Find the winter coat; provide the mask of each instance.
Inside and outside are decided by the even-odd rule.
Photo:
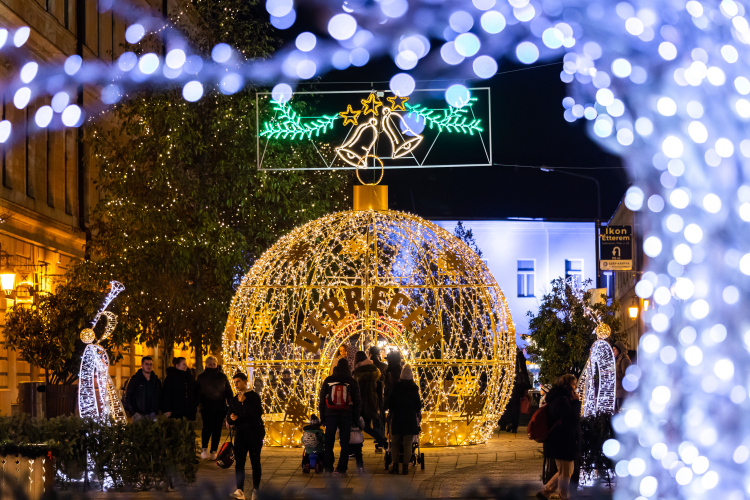
[[[228,402],[233,398],[233,392],[227,376],[218,368],[206,368],[197,378],[197,385],[198,401],[201,406],[201,413],[226,413]]]
[[[548,422],[552,429],[543,444],[544,458],[556,459],[568,461],[574,460],[580,456],[581,441],[580,436],[581,431],[580,422],[581,402],[573,398],[572,387],[555,386],[547,395],[546,400],[548,408]]]
[[[372,360],[374,366],[380,371],[380,377],[378,381],[378,385],[377,389],[378,395],[378,401],[379,415],[382,410],[384,402],[384,398],[385,380],[387,372],[388,365],[385,363],[377,359]]]
[[[385,401],[385,409],[389,410],[390,414],[391,432],[392,435],[410,435],[419,434],[419,427],[418,418],[422,408],[422,404],[417,385],[412,380],[402,380],[395,384],[389,398]]]
[[[353,375],[359,386],[361,402],[361,415],[370,419],[378,419],[380,414],[379,396],[378,393],[379,380],[381,375],[379,370],[370,360],[363,361],[354,371]]]
[[[353,377],[339,376],[331,375],[325,379],[321,385],[319,396],[319,406],[318,411],[321,416],[351,416],[353,422],[358,421],[361,409],[361,402],[358,382]],[[336,382],[341,383],[348,384],[348,395],[350,399],[349,409],[343,410],[328,408],[326,404],[326,397],[328,393],[329,385]]]
[[[262,418],[263,413],[263,409],[260,397],[256,392],[252,391],[246,392],[244,401],[240,402],[237,395],[230,399],[226,418],[229,425],[234,427],[236,438],[245,441],[249,442],[263,439],[265,435],[265,429],[264,422]],[[231,414],[235,414],[238,417],[236,421],[230,418]]]
[[[618,341],[614,345],[620,352],[615,361],[616,363],[616,398],[623,398],[627,396],[627,391],[623,388],[622,383],[627,368],[632,364],[627,352],[627,348],[622,341]]]
[[[161,381],[155,372],[151,372],[150,378],[147,380],[143,373],[141,368],[129,379],[126,389],[126,394],[124,402],[124,408],[131,416],[137,414],[144,415],[155,414],[159,412],[162,387]]]
[[[189,371],[182,371],[170,366],[167,370],[167,375],[164,382],[160,404],[162,413],[171,412],[170,418],[175,418],[177,419],[185,417],[189,420],[194,421],[196,416],[197,403],[195,382],[192,375]]]

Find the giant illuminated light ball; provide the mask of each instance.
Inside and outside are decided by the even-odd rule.
[[[398,349],[414,369],[414,377],[424,402],[421,442],[442,445],[480,444],[488,439],[507,402],[513,380],[516,346],[514,328],[504,295],[481,259],[456,237],[432,223],[415,216],[391,210],[345,211],[322,217],[292,231],[267,251],[246,274],[233,300],[223,340],[224,360],[230,374],[239,369],[247,374],[263,402],[267,432],[266,444],[297,447],[302,429],[311,414],[318,414],[318,392],[342,343],[361,351],[378,344],[383,350]]]

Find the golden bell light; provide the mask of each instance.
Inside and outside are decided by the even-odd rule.
[[[371,117],[367,122],[360,124],[355,130],[349,139],[339,147],[335,148],[336,153],[342,160],[351,165],[356,167],[365,165],[368,157],[374,146],[378,136],[377,120]]]
[[[636,306],[632,306],[628,308],[629,315],[631,319],[633,319],[637,318],[638,314],[638,307]]]
[[[398,113],[393,113],[389,107],[382,110],[383,115],[382,120],[382,129],[386,134],[391,142],[392,148],[391,159],[399,158],[413,151],[423,140],[423,136],[412,131],[408,125]],[[398,130],[403,130],[405,134],[414,136],[405,140]],[[401,121],[399,128],[394,125],[394,116]]]

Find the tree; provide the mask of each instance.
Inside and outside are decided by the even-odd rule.
[[[533,362],[540,363],[540,378],[542,383],[554,383],[560,375],[567,373],[580,375],[588,358],[591,347],[596,339],[594,332],[596,323],[584,313],[584,307],[579,295],[564,278],[558,278],[552,281],[552,291],[544,296],[537,315],[530,311],[526,314],[531,318],[529,324],[530,334],[522,336],[528,343],[526,350],[532,357]],[[616,301],[609,303],[596,303],[591,308],[599,314],[602,321],[611,328],[610,342],[626,339],[624,332],[620,332],[621,321],[615,316],[621,305]],[[588,291],[583,294],[583,301],[589,302],[593,291]],[[583,286],[591,285],[589,279]]]
[[[47,383],[60,384],[70,384],[77,380],[81,356],[85,347],[79,338],[81,330],[90,326],[103,301],[106,291],[106,283],[96,282],[88,280],[78,281],[74,279],[77,271],[71,271],[68,275],[68,281],[58,284],[54,293],[38,295],[32,307],[17,306],[6,317],[5,336],[8,347],[18,352],[21,359],[45,370]],[[112,350],[127,343],[132,334],[129,318],[126,312],[117,307],[117,302],[108,308],[118,315],[118,326],[109,339],[105,340],[101,345],[107,350],[111,360],[115,361],[121,357]],[[105,322],[100,320],[95,331],[100,336],[103,332]]]
[[[201,364],[203,345],[218,347],[234,291],[255,260],[282,235],[298,225],[329,212],[346,208],[351,175],[334,172],[263,172],[256,169],[255,89],[247,88],[233,95],[223,95],[218,84],[206,87],[204,97],[196,103],[185,102],[179,89],[144,92],[116,108],[117,129],[94,126],[88,136],[98,162],[100,199],[93,211],[92,238],[87,248],[95,264],[86,271],[121,281],[130,293],[122,300],[139,322],[139,340],[153,346],[162,342],[168,353],[175,343],[190,343],[196,350],[196,361]],[[209,59],[210,49],[217,42],[229,42],[246,58],[264,57],[272,51],[276,41],[258,3],[244,0],[192,1],[198,23],[193,40]],[[302,143],[289,143],[264,149],[265,165],[285,166],[309,163],[316,152]]]
[[[464,226],[462,221],[458,221],[458,222],[454,230],[454,235],[466,244],[471,249],[477,254],[480,260],[483,254],[481,250],[476,243],[474,238],[472,229],[467,230]]]

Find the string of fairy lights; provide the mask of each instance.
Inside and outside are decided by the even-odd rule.
[[[227,368],[248,373],[264,404],[268,445],[298,446],[302,426],[317,409],[318,388],[331,369],[330,363],[342,344],[361,351],[378,344],[384,351],[397,348],[413,367],[425,406],[421,442],[439,445],[460,445],[487,441],[509,398],[516,352],[514,327],[502,292],[482,261],[464,243],[437,226],[413,215],[392,211],[348,211],[328,215],[293,230],[262,255],[243,280],[233,300],[223,338],[223,357]],[[407,318],[420,306],[424,311],[424,325],[435,325],[434,337],[419,337],[421,327]],[[312,311],[332,331],[324,338],[319,338],[306,319]],[[318,344],[309,350],[295,341],[305,337]],[[338,303],[340,319],[324,312]]]

